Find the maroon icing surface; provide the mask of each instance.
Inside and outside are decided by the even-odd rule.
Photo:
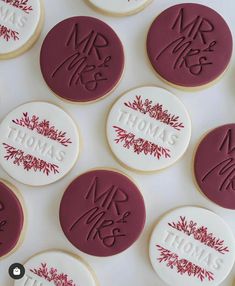
[[[127,177],[114,171],[104,170],[95,170],[86,173],[80,176],[72,182],[65,192],[60,205],[60,222],[63,230],[69,241],[80,250],[91,255],[100,256],[110,256],[122,252],[132,245],[138,238],[144,227],[146,217],[144,201],[140,192],[134,183]]]
[[[153,23],[149,31],[147,41],[147,50],[150,61],[157,73],[164,79],[173,84],[184,87],[196,87],[207,84],[217,79],[226,69],[230,61],[232,53],[233,45],[232,35],[228,26],[221,16],[216,12],[210,8],[199,4],[188,4],[186,3],[170,7],[159,15]]]
[[[235,124],[228,124],[215,129],[206,135],[199,145],[195,155],[194,166],[195,178],[202,192],[212,201],[225,208],[235,209]]]
[[[19,200],[16,196],[11,190],[11,189],[2,182],[0,182],[0,258],[6,255],[14,249],[18,242],[23,228],[24,220],[24,216],[22,207]]]
[[[41,69],[44,79],[53,92],[64,99],[76,102],[88,102],[98,99],[111,91],[118,83],[122,75],[124,67],[124,53],[121,41],[111,27],[96,18],[79,16],[67,19],[56,25],[47,35],[42,46],[40,58]]]

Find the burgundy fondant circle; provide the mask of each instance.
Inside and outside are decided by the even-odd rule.
[[[23,209],[19,200],[13,192],[7,185],[0,181],[0,258],[10,253],[16,246],[20,238],[23,227],[24,221],[24,216]]]
[[[136,185],[126,176],[115,171],[107,170],[92,170],[80,176],[71,183],[65,192],[62,199],[60,207],[60,224],[68,240],[78,249],[88,254],[96,256],[110,256],[122,252],[132,245],[137,239],[141,233],[144,227],[146,217],[144,201],[142,196]]]
[[[80,16],[67,19],[59,23],[49,32],[44,41],[41,49],[40,62],[42,74],[46,82],[53,92],[65,100],[76,102],[87,102],[96,100],[108,94],[119,82],[123,72],[124,66],[124,53],[122,44],[117,35],[110,26],[100,20],[90,17]]]
[[[160,76],[165,80],[175,85],[183,87],[199,87],[210,83],[218,78],[226,69],[230,61],[232,53],[233,45],[232,35],[228,26],[222,17],[215,11],[208,7],[198,4],[186,3],[173,6],[162,12],[154,21],[149,31],[147,39],[147,50],[149,58],[153,67]]]
[[[194,167],[195,177],[198,185],[203,193],[213,202],[225,208],[231,209],[235,209],[235,124],[227,124],[217,128],[208,133],[200,143],[195,154]]]

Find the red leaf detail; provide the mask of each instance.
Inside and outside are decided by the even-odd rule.
[[[25,154],[22,150],[14,148],[14,147],[9,145],[5,143],[3,143],[3,145],[6,150],[6,154],[4,157],[7,161],[9,160],[13,160],[13,164],[18,165],[16,166],[21,166],[27,171],[33,170],[35,172],[42,172],[48,176],[52,171],[55,174],[59,173],[59,168],[57,165],[49,163],[45,161],[35,157],[29,154]]]
[[[41,263],[41,265],[38,269],[34,268],[35,269],[30,269],[30,271],[40,277],[41,277],[50,282],[53,282],[55,286],[76,286],[76,284],[69,278],[67,274],[61,273],[59,274],[57,269],[50,267],[52,268],[48,268],[47,263]]]
[[[214,280],[214,275],[211,271],[207,271],[207,270],[191,262],[186,259],[180,259],[178,255],[177,254],[170,251],[170,250],[166,249],[159,245],[156,245],[156,246],[160,253],[160,257],[156,259],[161,263],[166,263],[166,266],[172,269],[176,269],[177,273],[181,274],[179,275],[184,275],[193,276],[201,280],[202,283],[206,278],[209,282],[210,281]]]
[[[19,40],[19,33],[16,31],[10,29],[5,26],[0,24],[0,39],[1,37],[8,42],[11,39],[15,40],[13,41]]]
[[[58,142],[62,145],[66,147],[73,142],[71,140],[70,138],[66,138],[66,132],[59,131],[59,130],[54,127],[56,126],[51,126],[49,121],[44,119],[40,121],[39,116],[38,118],[35,114],[31,117],[29,116],[27,112],[23,112],[23,116],[19,119],[12,120],[12,122],[20,126],[25,127],[33,131],[34,130],[39,134],[46,137],[50,139]]]
[[[148,114],[150,117],[154,119],[170,126],[179,131],[183,128],[184,128],[183,122],[179,122],[179,116],[173,115],[168,112],[168,110],[164,110],[162,105],[158,103],[153,105],[152,101],[148,100],[149,99],[142,100],[141,96],[136,96],[136,99],[132,102],[130,102],[124,103],[125,106],[139,112],[144,114]]]
[[[33,11],[33,7],[28,5],[28,0],[0,0],[14,7],[19,9],[28,14],[32,11]]]
[[[180,216],[180,217],[179,221],[170,223],[168,223],[169,226],[175,229],[184,233],[189,236],[193,236],[195,240],[199,241],[205,245],[214,249],[222,254],[224,254],[229,251],[228,247],[224,245],[224,240],[217,239],[212,233],[209,233],[207,227],[202,226],[198,226],[196,222],[190,221],[188,222],[185,217]]]
[[[115,141],[117,144],[122,143],[124,148],[129,149],[131,148],[135,151],[133,152],[139,155],[139,154],[144,153],[144,155],[150,155],[155,157],[159,159],[163,156],[166,158],[171,157],[170,154],[170,150],[157,145],[151,142],[141,138],[136,138],[134,134],[133,133],[129,133],[125,130],[119,127],[115,126],[113,126],[117,134],[117,139],[116,137]]]

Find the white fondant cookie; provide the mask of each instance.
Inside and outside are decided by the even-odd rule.
[[[208,210],[196,207],[184,207],[172,211],[165,215],[157,225],[153,232],[150,242],[150,258],[154,269],[161,279],[165,281],[168,285],[193,286],[201,285],[212,286],[219,285],[227,276],[231,270],[235,259],[235,246],[233,234],[224,221],[217,215]]]
[[[102,11],[110,14],[122,16],[129,15],[136,13],[140,11],[146,7],[146,6],[152,2],[152,0],[108,0],[110,1],[104,0],[88,0],[90,4],[91,4],[96,8]]]
[[[38,254],[29,259],[24,265],[26,271],[23,278],[15,281],[14,286],[56,286],[96,286],[97,284],[93,275],[91,271],[88,266],[84,264],[81,260],[64,252],[60,251],[50,251]]]
[[[35,42],[39,35],[42,27],[43,17],[43,11],[42,4],[41,0],[0,0],[0,59],[15,56],[22,53],[26,50]]]
[[[18,107],[7,115],[0,124],[0,162],[5,171],[13,178],[25,184],[36,186],[46,185],[54,182],[60,179],[68,173],[76,162],[79,152],[79,136],[77,128],[75,124],[69,115],[59,107],[46,102],[31,102]]]
[[[148,172],[160,170],[173,164],[183,155],[187,148],[190,140],[191,132],[191,122],[188,114],[185,108],[178,98],[162,88],[154,87],[141,87],[128,92],[118,99],[111,109],[107,121],[107,138],[112,151],[119,160],[128,167],[140,171]]]

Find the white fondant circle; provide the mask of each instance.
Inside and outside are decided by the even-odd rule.
[[[156,226],[151,237],[149,249],[150,260],[154,269],[161,279],[169,285],[194,286],[201,285],[212,286],[219,285],[229,274],[233,266],[235,258],[235,247],[233,234],[227,225],[219,216],[208,210],[196,207],[182,207],[167,213]]]
[[[115,102],[110,111],[107,121],[106,131],[109,144],[114,155],[126,166],[133,169],[144,172],[155,171],[168,167],[177,161],[183,155],[187,148],[191,137],[191,122],[188,113],[183,105],[176,96],[172,95],[169,91],[156,87],[140,87],[126,93]]]
[[[78,286],[82,285],[91,286],[97,286],[96,282],[92,274],[90,269],[81,261],[73,256],[63,252],[59,251],[50,251],[38,254],[29,259],[24,265],[26,272],[24,277],[20,280],[16,280],[14,286],[29,286],[36,285],[41,286],[68,285]],[[40,277],[40,272],[42,274]]]
[[[142,9],[152,1],[153,0],[108,0],[110,1],[104,0],[88,0],[89,2],[97,8],[105,12],[118,15],[126,15],[131,14],[137,12]]]
[[[4,170],[13,178],[27,185],[38,186],[46,185],[54,182],[62,178],[69,172],[76,162],[79,152],[79,136],[77,127],[71,117],[63,110],[57,106],[46,102],[31,102],[20,106],[9,113],[3,120],[0,125],[0,162]]]
[[[5,32],[0,36],[0,55],[2,55],[14,52],[22,48],[34,35],[39,25],[42,15],[41,0],[18,0],[20,1],[12,0],[13,1],[5,0],[0,0],[0,29],[4,29]]]

